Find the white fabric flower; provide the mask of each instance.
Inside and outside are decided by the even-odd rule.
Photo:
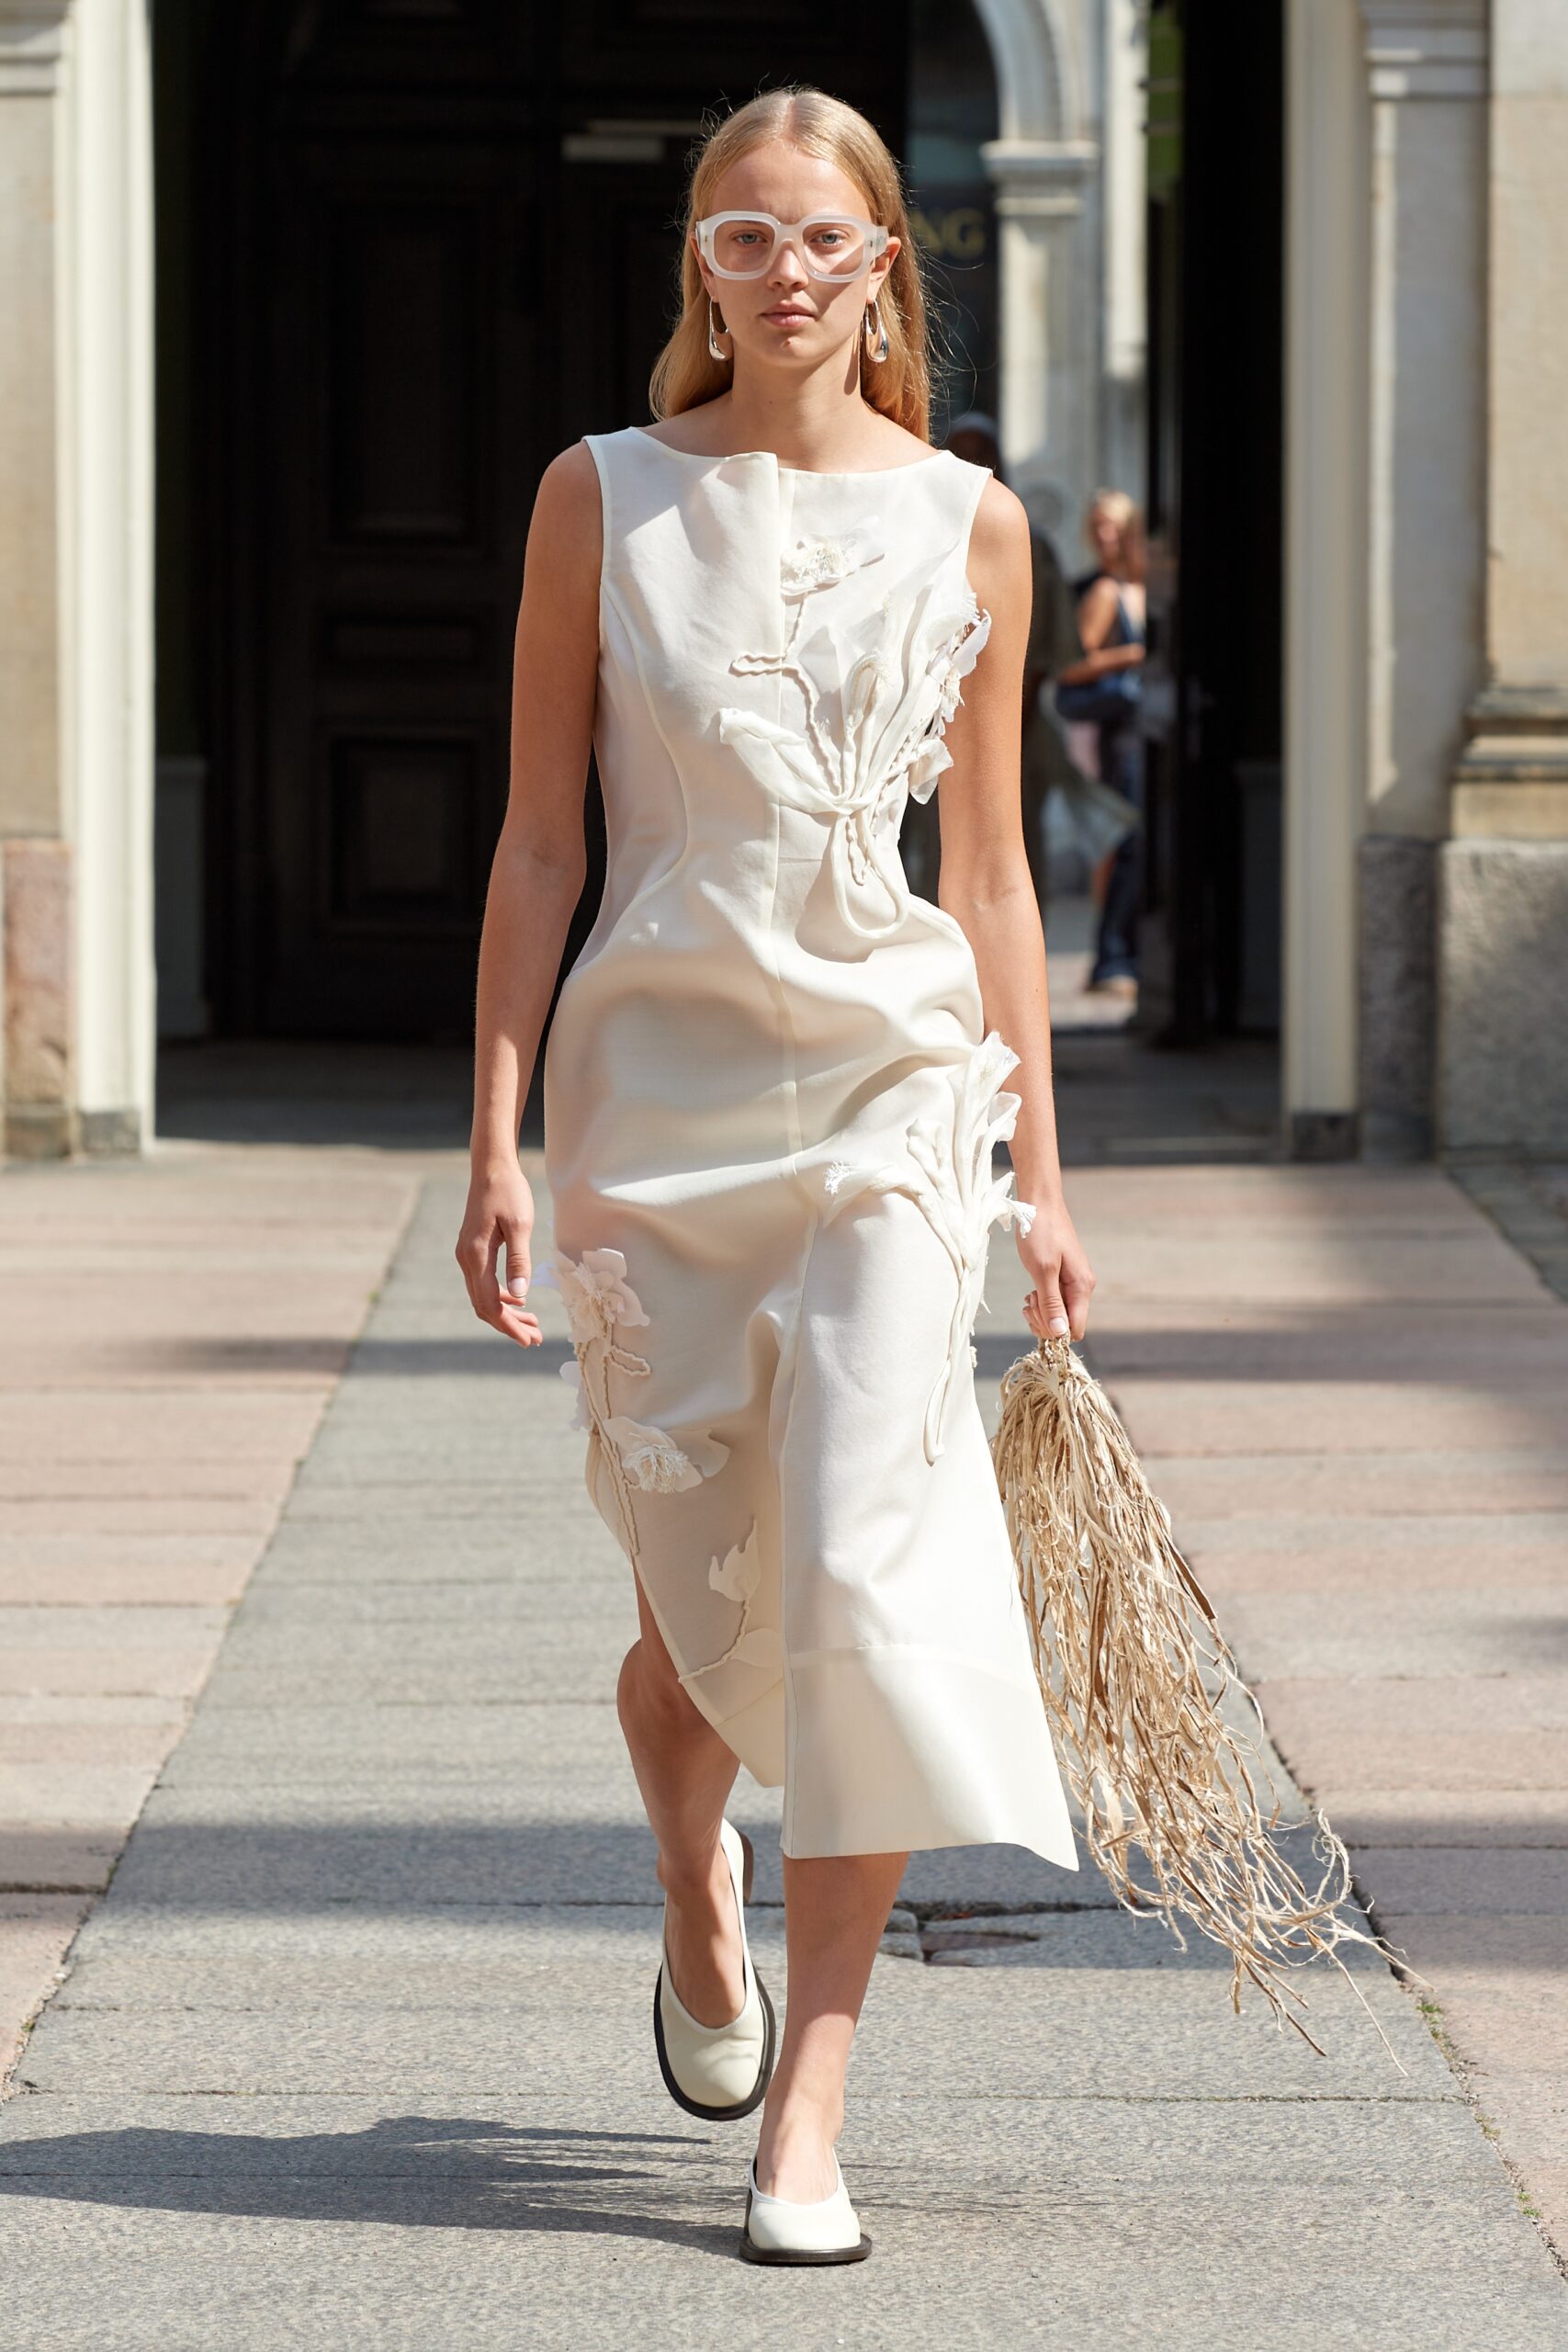
[[[950,641],[940,650],[931,663],[931,674],[939,679],[941,688],[936,724],[940,729],[950,722],[961,702],[961,683],[974,669],[990,633],[991,614],[981,609],[971,593],[970,606]]]
[[[757,1544],[757,1530],[754,1522],[745,1542],[729,1549],[722,1563],[715,1555],[710,1566],[708,1581],[711,1588],[730,1600],[744,1607],[757,1589],[761,1577],[761,1563]]]
[[[905,776],[910,797],[920,803],[928,802],[940,776],[953,766],[953,756],[940,734],[933,732],[919,742]]]
[[[576,1407],[568,1426],[586,1430],[592,1429],[593,1424],[579,1362],[575,1356],[558,1366],[560,1376],[576,1393]]]
[[[798,537],[781,558],[781,591],[786,601],[801,598],[818,589],[836,586],[858,569],[883,557],[883,548],[875,537],[876,517],[868,517],[863,525],[836,537]]]
[[[612,1326],[647,1326],[650,1320],[626,1280],[626,1260],[621,1251],[608,1247],[587,1250],[579,1262],[557,1250],[546,1265],[536,1272],[536,1285],[556,1289],[563,1298],[574,1340],[603,1335]]]
[[[683,1491],[698,1485],[728,1458],[728,1447],[706,1436],[688,1439],[685,1451],[667,1430],[616,1414],[604,1420],[603,1430],[615,1445],[628,1479],[647,1492]]]

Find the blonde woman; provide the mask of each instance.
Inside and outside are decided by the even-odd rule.
[[[1090,503],[1086,514],[1086,536],[1100,564],[1081,587],[1077,623],[1084,656],[1058,673],[1057,706],[1065,717],[1091,712],[1096,739],[1095,772],[1141,819],[1144,806],[1144,749],[1140,725],[1142,677],[1146,639],[1145,542],[1142,512],[1125,493],[1102,489]],[[1100,912],[1094,957],[1085,989],[1136,1002],[1138,989],[1138,934],[1144,869],[1142,822],[1128,830],[1096,876]]]
[[[1064,1203],[1054,1125],[1043,942],[1020,825],[1020,683],[1030,616],[1030,545],[1023,508],[984,469],[930,447],[924,302],[895,164],[865,119],[815,90],[762,96],[718,124],[695,161],[682,261],[682,314],[652,379],[654,418],[565,450],[539,486],[516,634],[512,797],[491,880],[479,967],[472,1185],[457,1251],[479,1317],[532,1348],[536,1206],[516,1154],[519,1118],[585,860],[581,803],[591,743],[605,791],[609,859],[598,919],[562,987],[543,1069],[554,1248],[536,1276],[564,1295],[591,1496],[634,1566],[641,1633],[619,1676],[619,1715],[657,1846],[665,1921],[652,1996],[656,2062],[676,2103],[709,2122],[761,2113],[739,2250],[763,2263],[842,2263],[869,2251],[836,2157],[852,2034],[909,1849],[1016,1841],[1066,1870],[1078,1866],[974,1385],[972,1342],[992,1223],[1011,1227],[1032,1330],[1083,1333],[1093,1279]],[[725,1814],[739,1765],[782,1792],[789,2004],[781,2040],[745,1936],[751,1850]],[[911,895],[896,852],[902,808],[941,785],[942,905]],[[1000,1139],[1011,1139],[1012,1177],[992,1170]]]

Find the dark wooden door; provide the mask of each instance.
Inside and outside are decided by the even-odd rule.
[[[215,47],[206,176],[215,213],[206,266],[213,344],[224,358],[209,435],[222,744],[213,827],[213,995],[231,1034],[431,1040],[468,1037],[483,891],[506,796],[513,632],[531,502],[544,464],[582,432],[645,421],[649,374],[677,303],[678,220],[689,152],[705,118],[762,85],[815,80],[866,109],[897,149],[903,140],[907,32],[904,0],[863,0],[825,21],[793,0],[589,0],[570,13],[529,0],[260,0],[226,15]],[[603,882],[596,792],[590,792],[591,868],[566,959],[592,921]]]
[[[506,783],[511,630],[529,500],[553,427],[551,377],[541,345],[535,270],[543,130],[515,38],[523,12],[398,0],[320,11],[281,73],[262,152],[267,335],[261,356],[263,735],[258,784],[266,899],[258,956],[256,1025],[268,1035],[460,1038],[470,1030],[475,941]]]
[[[1282,639],[1282,6],[1278,0],[1156,0],[1151,20],[1149,138],[1149,659],[1145,695],[1148,803],[1147,910],[1141,935],[1143,1018],[1178,1043],[1277,1026],[1279,1008]]]

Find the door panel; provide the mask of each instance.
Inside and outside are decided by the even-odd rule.
[[[502,417],[527,417],[528,359],[508,301],[516,195],[511,157],[501,141],[403,148],[311,136],[282,153],[274,180],[277,241],[270,425],[276,462],[266,511],[267,715],[264,797],[271,892],[260,1023],[269,1033],[437,1037],[467,1032],[488,854],[503,810],[509,636],[497,623],[515,596],[528,476]]]

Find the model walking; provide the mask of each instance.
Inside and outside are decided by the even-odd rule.
[[[609,860],[599,917],[562,988],[545,1057],[546,1158],[557,1244],[547,1269],[568,1306],[590,1494],[634,1563],[642,1630],[620,1676],[619,1713],[657,1844],[666,1914],[653,2027],[663,2078],[682,2108],[709,2120],[762,2111],[741,2245],[754,2260],[839,2262],[868,2252],[836,2161],[850,2041],[909,1849],[1014,1841],[1070,1870],[1077,1863],[974,1381],[972,1340],[992,1223],[1010,1226],[1026,1273],[1029,1328],[1082,1334],[1092,1278],[1065,1208],[1054,1132],[1043,944],[1020,820],[1021,676],[1030,618],[1031,556],[1024,509],[984,469],[929,447],[924,305],[894,163],[864,118],[815,91],[783,91],[743,106],[707,139],[692,179],[682,315],[653,378],[656,426],[589,436],[547,469],[535,507],[517,634],[512,798],[492,875],[480,957],[473,1182],[457,1252],[479,1316],[524,1346],[542,1336],[526,1306],[536,1212],[515,1150],[520,1114],[585,860],[581,807],[591,741],[605,793]],[[789,2009],[781,2042],[744,1939],[750,1849],[724,1816],[738,1762],[783,1792]],[[942,783],[942,907],[911,895],[897,851],[902,809]],[[1009,1137],[1020,1198],[991,1163]]]

